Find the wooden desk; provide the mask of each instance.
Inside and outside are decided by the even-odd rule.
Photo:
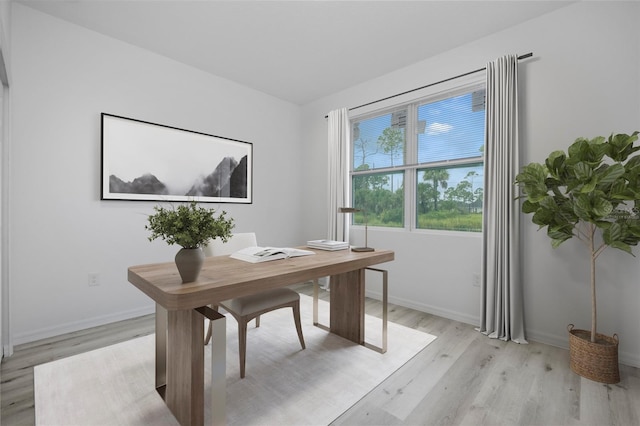
[[[303,282],[326,276],[331,276],[331,303],[340,303],[340,309],[332,309],[330,331],[360,344],[364,344],[364,271],[366,267],[394,260],[394,252],[383,250],[359,253],[344,250],[335,252],[315,250],[315,255],[306,256],[253,264],[222,256],[206,258],[198,280],[192,283],[182,284],[174,262],[134,266],[128,268],[128,280],[156,302],[156,386],[181,425],[204,425],[204,334],[203,307],[217,302],[266,290]],[[224,400],[225,372],[225,334],[215,330],[224,330],[224,316],[219,315],[214,322],[214,335],[212,341],[214,358],[213,371],[213,423],[225,424]]]

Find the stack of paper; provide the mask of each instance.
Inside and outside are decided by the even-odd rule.
[[[344,250],[349,248],[349,243],[347,242],[331,240],[311,240],[307,242],[307,246],[311,248],[325,250],[333,251],[338,250]]]

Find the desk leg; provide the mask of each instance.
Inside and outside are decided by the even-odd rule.
[[[210,399],[211,403],[211,424],[214,426],[222,426],[226,425],[226,317],[207,306],[195,309],[201,314],[211,321],[211,391]]]
[[[167,376],[166,403],[180,424],[184,426],[202,426],[204,421],[204,320],[200,313],[192,309],[187,310],[168,311],[168,327]]]
[[[319,324],[318,315],[319,317],[318,309],[318,305],[319,291],[318,287],[319,283],[317,278],[315,278],[313,282],[313,325],[317,326]]]
[[[165,399],[166,393],[166,379],[167,357],[167,310],[160,305],[156,303],[155,326],[155,357],[156,361],[155,366],[155,383],[156,389],[163,399]]]
[[[365,342],[364,346],[377,351],[381,353],[386,353],[387,350],[388,338],[388,272],[389,271],[371,267],[368,267],[365,269],[382,273],[383,280],[382,287],[382,342],[381,346],[376,346],[372,344]]]
[[[226,330],[226,317],[220,316],[223,318],[213,321],[212,335],[211,379],[211,410],[212,420],[211,424],[215,426],[221,426],[226,425]]]
[[[364,269],[362,269],[331,276],[330,287],[330,328],[331,332],[359,344],[364,344],[364,320],[365,282]]]
[[[330,312],[330,328],[319,323],[318,304],[318,279],[313,280],[313,325],[341,336],[381,353],[386,353],[388,341],[388,271],[367,266],[366,270],[381,272],[383,276],[382,323],[382,346],[376,346],[365,341],[364,320],[365,313],[364,304],[365,295],[364,270],[356,271],[331,277]]]
[[[313,325],[322,329],[329,332],[332,330],[325,325],[319,322],[319,309],[318,305],[319,295],[319,285],[317,277],[313,284]]]

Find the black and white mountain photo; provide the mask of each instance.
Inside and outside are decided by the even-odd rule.
[[[103,199],[120,199],[182,201],[190,200],[220,202],[251,202],[251,164],[252,144],[245,142],[109,115],[102,114],[103,170]]]

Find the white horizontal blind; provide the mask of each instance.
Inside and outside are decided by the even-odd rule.
[[[481,157],[484,147],[484,122],[485,116],[484,97],[484,88],[462,94],[457,96],[418,105],[418,116],[419,130],[423,130],[418,136],[418,164],[465,159],[477,157]]]
[[[391,111],[369,118],[352,122],[353,159],[352,164],[352,171],[378,169],[404,165],[405,159],[407,115],[407,108],[399,110]]]

